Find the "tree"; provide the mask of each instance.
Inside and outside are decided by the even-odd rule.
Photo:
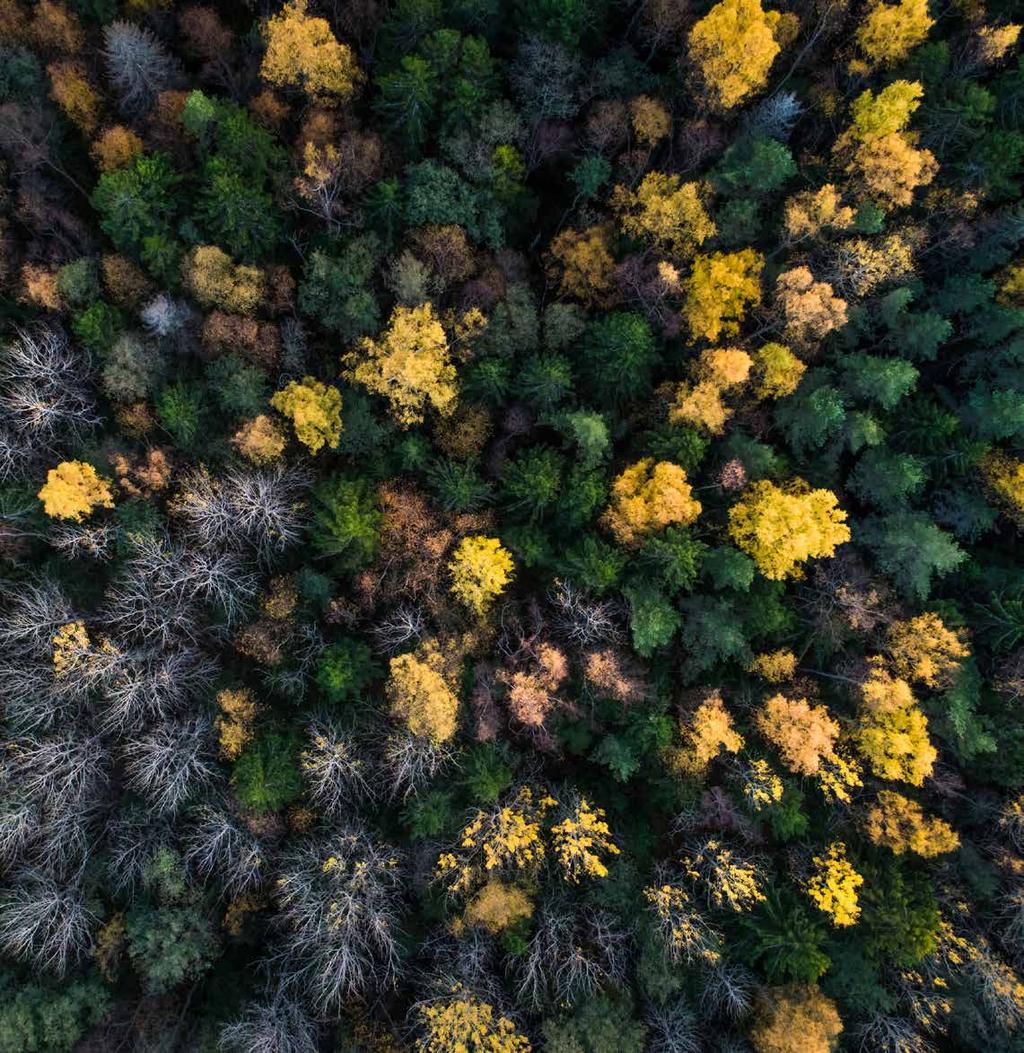
[[[550,271],[558,282],[562,293],[576,298],[588,305],[599,304],[608,298],[613,288],[612,277],[615,264],[611,251],[611,226],[603,224],[589,227],[582,231],[567,229],[560,232],[552,241],[549,249],[551,257]]]
[[[603,522],[621,543],[633,546],[639,545],[644,536],[672,525],[686,526],[695,521],[701,510],[700,502],[694,499],[684,471],[676,465],[666,461],[655,462],[653,458],[646,458],[623,470],[613,483],[610,504],[603,517]]]
[[[266,25],[267,48],[260,67],[260,76],[274,86],[300,88],[319,104],[332,105],[345,102],[355,93],[363,78],[350,48],[336,40],[327,19],[307,15],[307,0],[290,0],[283,8],[269,19]]]
[[[527,1038],[519,1033],[510,1019],[496,1013],[492,1006],[458,987],[447,999],[419,1006],[418,1013],[421,1035],[416,1042],[417,1053],[446,1053],[454,1049],[463,1049],[470,1053],[530,1053],[531,1045]]]
[[[110,481],[100,476],[92,465],[79,461],[65,461],[49,471],[46,482],[37,495],[42,502],[45,514],[51,517],[80,522],[91,514],[96,507],[113,508],[114,504]]]
[[[378,504],[377,493],[365,478],[353,479],[337,478],[323,482],[316,492],[316,508],[314,514],[312,543],[316,551],[337,560],[343,569],[356,570],[370,563],[376,555],[379,546],[382,517]]]
[[[966,554],[949,534],[936,525],[926,514],[914,511],[898,511],[890,515],[868,519],[862,526],[860,540],[874,551],[880,569],[892,578],[896,585],[908,596],[917,600],[926,599],[930,591],[933,576],[946,574],[960,566],[966,558]]]
[[[776,747],[789,770],[802,775],[816,775],[824,761],[832,760],[835,755],[835,745],[839,735],[839,725],[831,717],[826,706],[812,706],[805,698],[790,699],[780,693],[766,699],[754,720],[760,733]]]
[[[895,674],[909,681],[917,681],[930,688],[947,687],[951,685],[963,660],[971,656],[964,630],[948,628],[940,617],[932,612],[926,612],[909,620],[892,622],[887,633],[887,646]]]
[[[853,740],[877,777],[903,781],[919,787],[932,770],[937,754],[929,739],[927,718],[917,707],[909,686],[905,681],[893,677],[877,662],[861,687],[862,700]]]
[[[835,1004],[815,986],[794,986],[767,990],[759,1005],[756,1017],[749,1033],[750,1041],[757,1053],[832,1053],[843,1026]]]
[[[653,242],[655,246],[678,257],[689,257],[709,238],[715,235],[716,227],[707,210],[708,186],[695,182],[684,182],[680,177],[656,172],[649,172],[635,191],[620,185],[615,188],[611,200],[612,206],[620,215],[620,223],[624,232],[632,236]]]
[[[721,336],[736,335],[739,331],[747,306],[759,303],[761,298],[760,279],[764,263],[763,255],[750,248],[728,254],[719,252],[697,256],[685,285],[685,300],[683,316],[694,339],[716,340]]]
[[[753,370],[755,381],[755,394],[762,399],[773,399],[782,398],[791,394],[796,390],[806,369],[804,364],[786,345],[770,342],[753,354]]]
[[[265,275],[259,268],[234,264],[228,255],[215,246],[197,246],[183,262],[183,276],[194,297],[206,307],[215,306],[235,314],[253,314],[260,305],[264,292]]]
[[[927,0],[900,0],[892,5],[879,0],[874,0],[855,34],[856,45],[865,57],[867,67],[885,67],[895,65],[907,56],[911,50],[925,40],[935,21],[929,16]]]
[[[450,359],[447,337],[429,302],[413,308],[395,307],[384,336],[376,340],[365,337],[357,350],[343,357],[346,374],[351,380],[388,399],[394,419],[403,428],[423,422],[428,406],[444,417],[453,414],[458,394],[455,368]]]
[[[818,908],[831,917],[834,925],[844,927],[855,924],[861,912],[857,900],[857,889],[865,881],[846,857],[846,846],[841,842],[832,842],[825,855],[816,856],[811,860],[815,871],[807,885],[807,893]]]
[[[593,398],[598,407],[618,407],[645,394],[650,387],[652,370],[657,359],[657,347],[651,327],[642,316],[634,312],[616,311],[597,318],[589,323],[578,345],[577,358],[586,390]]]
[[[672,753],[672,765],[686,774],[700,776],[722,751],[735,754],[743,748],[744,739],[734,728],[732,718],[726,708],[720,692],[716,690],[707,694],[686,721],[680,721],[680,730],[683,743],[682,748]]]
[[[958,849],[960,842],[959,836],[945,820],[927,815],[918,803],[894,791],[881,790],[866,816],[866,833],[873,843],[889,849],[898,855],[910,851],[927,859]]]
[[[452,592],[464,603],[479,614],[484,614],[494,601],[504,590],[511,579],[514,566],[511,556],[502,546],[498,539],[477,535],[461,539],[449,564],[449,570],[452,575]]]
[[[91,204],[101,216],[100,226],[119,251],[140,254],[151,239],[171,238],[172,220],[177,207],[176,192],[181,180],[163,154],[141,154],[129,166],[102,174],[91,197]]]
[[[847,321],[847,304],[843,299],[835,295],[832,286],[825,282],[816,281],[809,268],[801,266],[782,272],[776,282],[776,300],[783,313],[786,339],[799,347],[813,346],[831,332],[844,326]]]
[[[444,743],[456,733],[459,700],[448,683],[445,660],[436,642],[428,641],[420,645],[415,653],[406,654],[390,660],[389,675],[385,689],[392,715],[403,721],[414,735],[427,739],[436,744]]]
[[[850,529],[845,525],[846,513],[838,508],[835,495],[826,490],[814,490],[801,480],[794,480],[780,487],[766,479],[752,485],[729,512],[729,534],[738,547],[752,557],[762,573],[772,581],[801,575],[800,564],[810,558],[832,556],[837,546],[850,540]]]
[[[1019,525],[1024,525],[1024,462],[996,451],[989,454],[982,463],[982,469],[986,483],[1012,519]]]
[[[270,401],[272,406],[292,421],[297,439],[314,455],[326,445],[330,448],[337,448],[342,428],[341,416],[342,400],[338,389],[307,375],[301,382],[293,381],[272,396]]]
[[[122,111],[136,117],[149,110],[160,93],[174,86],[181,74],[176,62],[147,28],[130,22],[118,20],[103,27],[104,57],[110,81],[118,95]]]
[[[766,85],[770,70],[781,49],[775,37],[781,17],[778,12],[764,10],[759,0],[719,0],[704,17],[694,24],[688,36],[687,58],[693,66],[699,82],[700,89],[710,107],[717,110],[729,110]]]
[[[563,806],[563,818],[550,829],[554,856],[561,867],[565,878],[572,883],[578,883],[581,877],[607,877],[609,872],[604,858],[620,854],[621,849],[611,840],[611,831],[605,819],[604,809],[592,806],[584,797],[578,797],[571,807]]]

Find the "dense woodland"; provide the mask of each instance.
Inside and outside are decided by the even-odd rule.
[[[766,1053],[1024,1052],[1024,62],[1013,0],[415,0],[0,0],[0,1053]]]

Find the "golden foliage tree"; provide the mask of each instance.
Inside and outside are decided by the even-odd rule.
[[[601,520],[622,544],[637,546],[645,536],[674,524],[685,526],[695,521],[701,510],[701,503],[694,498],[684,470],[671,462],[663,461],[655,463],[654,458],[644,458],[624,470],[612,484],[610,505]]]
[[[456,731],[459,700],[450,685],[446,664],[436,641],[426,641],[413,653],[403,654],[390,660],[389,676],[385,688],[392,716],[402,720],[415,736],[440,744],[452,738]]]
[[[449,564],[449,570],[452,576],[452,593],[478,614],[483,614],[505,589],[511,580],[514,567],[512,557],[497,538],[475,535],[461,539]]]
[[[698,776],[704,773],[713,760],[724,751],[735,754],[743,748],[744,740],[736,730],[719,691],[715,690],[709,693],[700,703],[688,719],[680,722],[682,747],[669,753],[671,766],[685,775]]]
[[[123,125],[115,125],[104,130],[93,143],[90,152],[101,172],[107,172],[128,166],[138,156],[144,152],[145,146],[141,138]]]
[[[837,546],[850,540],[850,529],[845,525],[846,513],[837,507],[836,496],[828,490],[812,488],[797,478],[781,487],[767,479],[752,484],[729,512],[729,534],[739,548],[753,558],[760,571],[771,580],[799,577],[802,572],[800,565],[809,558],[832,556]]]
[[[691,28],[688,38],[688,58],[694,69],[699,86],[710,107],[720,111],[729,110],[766,85],[770,70],[781,49],[775,35],[780,19],[778,12],[764,10],[760,0],[721,0]]]
[[[928,12],[928,0],[901,0],[893,4],[874,0],[855,34],[855,41],[869,68],[886,67],[894,65],[906,57],[912,49],[924,41],[934,22]]]
[[[292,421],[297,439],[314,454],[326,445],[331,448],[337,448],[342,428],[341,415],[342,401],[339,389],[307,375],[302,381],[292,381],[284,388],[274,394],[270,401],[273,408]]]
[[[805,266],[798,266],[781,273],[776,282],[776,298],[785,319],[785,337],[797,346],[807,347],[847,323],[847,303],[840,297],[836,296],[831,285],[823,281],[816,281],[810,269]]]
[[[725,392],[746,383],[754,361],[747,353],[737,348],[704,349],[694,364],[692,371],[694,379],[690,382],[683,382],[677,387],[675,397],[669,408],[669,421],[675,423],[682,422],[702,429],[714,435],[721,434],[733,411],[725,400]]]
[[[42,502],[45,514],[50,517],[80,522],[98,507],[113,508],[114,504],[109,480],[100,476],[92,465],[81,461],[66,461],[49,470],[46,482],[37,495]]]
[[[801,191],[788,198],[784,208],[783,226],[787,238],[793,242],[816,237],[824,231],[843,231],[852,226],[855,216],[854,208],[842,205],[842,195],[833,184],[826,184],[815,191]]]
[[[261,414],[244,423],[233,436],[231,442],[241,455],[254,464],[263,465],[271,463],[280,458],[286,448],[286,438],[282,431],[270,416]]]
[[[909,683],[893,676],[876,660],[869,676],[861,686],[862,700],[853,737],[858,749],[877,777],[920,786],[932,770],[937,754],[928,737],[926,717],[916,705]]]
[[[737,335],[747,307],[760,302],[761,296],[760,278],[765,258],[754,249],[748,248],[734,253],[716,252],[710,255],[697,255],[689,276],[684,284],[685,298],[683,317],[694,339],[717,340],[721,336]]]
[[[449,998],[421,1006],[418,1011],[422,1034],[416,1043],[417,1053],[530,1053],[531,1043],[516,1030],[514,1023],[509,1019],[496,1013],[493,1007],[456,986]]]
[[[363,78],[351,49],[336,39],[327,20],[307,14],[307,0],[289,0],[283,9],[269,19],[266,28],[267,46],[260,69],[261,77],[273,86],[300,88],[318,102],[327,105],[347,101],[355,92]]]
[[[898,854],[911,852],[927,859],[955,850],[960,844],[959,836],[945,820],[927,815],[918,803],[894,791],[881,790],[866,816],[866,832],[871,841]]]
[[[822,912],[830,916],[836,927],[845,927],[855,924],[860,914],[857,891],[865,880],[855,869],[846,857],[846,846],[841,842],[833,842],[825,854],[813,857],[812,862],[814,870],[806,886],[809,897]]]
[[[635,191],[619,184],[612,193],[612,206],[619,213],[621,226],[624,232],[634,237],[652,242],[655,246],[676,256],[689,256],[718,231],[705,205],[711,189],[707,185],[696,182],[684,182],[679,176],[649,171]]]
[[[504,882],[496,878],[491,878],[479,890],[467,905],[460,924],[480,927],[494,935],[521,921],[531,917],[534,909],[533,903],[525,891],[517,885]]]
[[[399,306],[394,309],[387,330],[378,340],[364,338],[358,350],[345,355],[343,362],[349,379],[388,399],[393,417],[402,428],[423,422],[427,407],[431,407],[444,417],[454,412],[457,398],[456,372],[450,358],[447,336],[430,303],[411,308]]]
[[[77,126],[85,135],[92,136],[99,122],[100,104],[100,95],[90,82],[82,65],[74,60],[63,60],[48,64],[47,69],[51,83],[50,95],[71,122]]]
[[[800,775],[817,775],[823,761],[833,757],[840,729],[838,723],[831,718],[827,707],[811,705],[805,698],[790,699],[780,693],[766,700],[755,716],[755,723],[760,733],[775,746],[789,770]]]
[[[253,737],[253,725],[258,712],[258,707],[249,688],[223,689],[215,697],[220,712],[215,721],[221,755],[228,760],[235,760]]]
[[[893,668],[898,676],[910,681],[921,683],[930,688],[949,686],[961,664],[970,654],[964,629],[949,629],[935,612],[926,612],[911,619],[892,623],[887,634],[887,645]]]
[[[554,855],[568,881],[578,883],[582,877],[607,877],[608,868],[604,858],[619,854],[620,850],[611,839],[611,831],[606,821],[604,809],[594,807],[584,798],[579,798],[567,812],[561,821],[552,826],[551,833]]]
[[[1000,452],[992,452],[984,458],[981,466],[984,480],[998,501],[1018,526],[1024,527],[1024,462]]]
[[[769,989],[762,998],[749,1034],[750,1041],[756,1053],[832,1053],[843,1028],[842,1022],[834,1003],[815,986],[794,985],[785,987]]]
[[[615,262],[611,251],[612,229],[608,223],[589,227],[582,231],[567,229],[559,233],[552,241],[550,247],[549,273],[557,283],[562,294],[574,297],[588,305],[599,304],[607,299],[613,288],[612,278]]]
[[[781,398],[793,393],[797,388],[806,369],[804,363],[785,345],[775,342],[766,344],[753,354],[754,392],[760,399],[774,399]]]
[[[234,264],[229,256],[216,246],[198,246],[186,257],[182,269],[185,283],[199,303],[207,307],[218,307],[235,314],[248,315],[254,313],[259,306],[264,292],[265,276],[258,267]]]

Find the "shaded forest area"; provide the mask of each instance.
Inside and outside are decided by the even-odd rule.
[[[1024,1052],[1024,61],[1014,0],[209,0],[0,0],[0,1053],[861,1053]]]

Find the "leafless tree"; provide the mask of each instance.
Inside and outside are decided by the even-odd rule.
[[[555,613],[554,621],[556,629],[567,642],[582,647],[590,647],[598,644],[617,642],[623,638],[622,623],[622,613],[618,605],[611,601],[599,601],[591,598],[567,581],[557,581],[549,594]]]
[[[905,1018],[888,1015],[879,1015],[853,1030],[853,1039],[860,1053],[933,1053],[935,1047],[915,1029],[911,1021]]]
[[[756,978],[750,971],[741,965],[733,963],[718,963],[704,974],[700,1001],[701,1011],[716,1017],[723,1017],[730,1020],[738,1020],[749,1012],[754,1000],[757,988]]]
[[[364,751],[351,735],[330,719],[313,720],[307,729],[308,744],[301,757],[301,767],[309,788],[310,797],[319,810],[329,817],[337,817],[354,806],[373,799],[374,791],[367,777],[368,769]]]
[[[143,884],[146,867],[159,850],[170,846],[172,839],[170,826],[162,820],[155,821],[150,811],[138,806],[133,806],[122,811],[111,825],[107,866],[108,880],[119,893],[130,893]]]
[[[703,1047],[700,1036],[702,1025],[691,1008],[684,999],[678,998],[661,1005],[650,1005],[644,1017],[648,1030],[647,1053],[700,1053]]]
[[[0,618],[0,649],[8,649],[16,655],[32,654],[42,657],[51,655],[52,639],[59,628],[76,619],[75,610],[59,585],[51,580],[45,579],[38,582],[22,582],[17,585],[0,586],[0,603],[2,607]]]
[[[81,887],[76,884],[62,885],[40,871],[26,870],[16,875],[15,885],[0,894],[0,947],[13,958],[30,964],[35,968],[62,977],[89,949],[91,930],[97,918],[85,903]]]
[[[181,331],[192,319],[193,313],[190,307],[182,301],[176,301],[161,292],[140,311],[140,319],[149,334],[158,337],[172,336]]]
[[[198,717],[185,720],[169,720],[158,725],[141,737],[125,742],[126,770],[130,787],[150,801],[159,814],[172,814],[180,809],[192,795],[213,781],[217,772],[212,760],[210,747],[211,731],[207,722]]]
[[[146,112],[152,105],[159,93],[175,85],[181,76],[177,62],[146,27],[129,22],[118,20],[105,26],[103,32],[103,52],[110,81],[118,95],[122,110],[129,115],[137,116]]]
[[[388,615],[370,629],[370,634],[373,639],[375,648],[382,653],[394,653],[424,636],[427,631],[427,625],[425,615],[419,607],[411,604],[401,604]]]
[[[104,562],[112,559],[120,528],[112,524],[93,524],[73,525],[69,524],[54,527],[49,536],[50,544],[67,560],[89,559]]]
[[[284,861],[276,884],[282,934],[281,944],[272,961],[286,979],[290,989],[303,992],[318,1013],[335,1012],[347,999],[372,995],[392,981],[397,963],[398,900],[401,878],[397,858],[390,846],[374,843],[362,832],[348,831],[319,842],[312,841],[298,848]]]
[[[564,1003],[572,1004],[592,997],[604,986],[623,982],[630,953],[630,938],[605,911],[581,911],[569,904],[556,901],[543,907],[526,951],[517,962],[517,993],[519,1001],[536,1010]]]
[[[240,1019],[224,1027],[219,1035],[219,1047],[227,1053],[315,1053],[319,1047],[317,1026],[297,1000],[279,992],[264,1000],[253,1002],[246,1007]]]
[[[237,895],[256,889],[265,879],[265,854],[259,841],[248,829],[241,825],[224,809],[203,804],[190,819],[186,843],[185,861],[204,879],[215,878],[229,895]]]
[[[384,743],[383,758],[383,772],[387,786],[387,795],[394,799],[407,797],[435,777],[439,771],[453,760],[455,751],[446,743],[436,743],[428,739],[403,730],[392,732]]]

